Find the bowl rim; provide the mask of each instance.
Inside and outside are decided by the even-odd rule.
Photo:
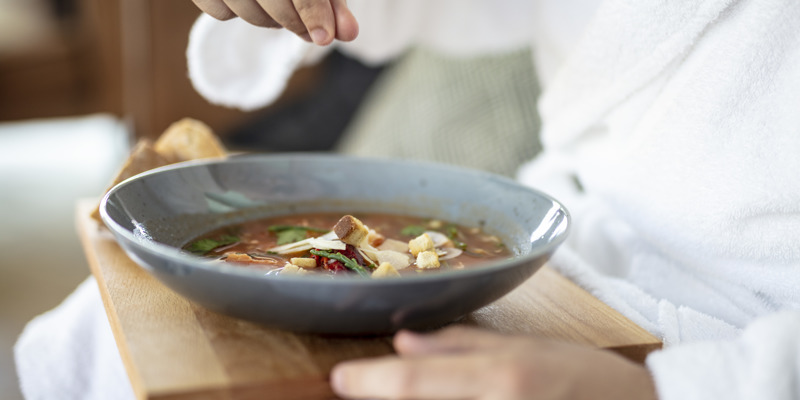
[[[563,204],[548,194],[507,177],[478,169],[430,161],[348,155],[335,153],[286,152],[277,154],[261,153],[239,154],[231,155],[225,158],[212,158],[192,160],[170,164],[143,172],[126,179],[111,188],[102,198],[99,208],[101,219],[118,240],[122,239],[146,252],[166,259],[192,269],[266,281],[301,282],[311,285],[317,284],[354,286],[394,286],[411,285],[421,282],[435,282],[474,277],[490,274],[516,266],[521,262],[532,261],[557,249],[568,237],[572,228],[571,214]],[[267,275],[264,271],[221,263],[216,260],[207,260],[182,252],[179,248],[151,240],[143,240],[134,236],[133,232],[120,225],[108,214],[107,207],[110,197],[126,186],[152,175],[160,174],[175,170],[195,168],[212,164],[245,163],[257,162],[262,159],[276,160],[283,159],[289,160],[303,158],[341,160],[427,166],[459,172],[467,172],[502,181],[527,190],[551,202],[564,216],[564,220],[560,223],[563,227],[556,238],[524,255],[512,257],[485,264],[475,268],[409,276],[404,276],[400,279],[368,279],[356,276],[335,278],[323,275]]]

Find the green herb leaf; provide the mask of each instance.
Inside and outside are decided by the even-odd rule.
[[[403,228],[400,233],[405,236],[416,237],[421,235],[426,232],[426,228],[422,226],[416,225],[410,225]]]
[[[188,245],[185,249],[190,252],[199,255],[203,255],[219,247],[235,243],[239,241],[238,237],[230,235],[223,235],[215,239],[207,238],[198,240]]]
[[[307,238],[307,232],[327,233],[331,229],[326,229],[297,225],[272,225],[268,227],[268,231],[276,233],[278,238],[277,245],[282,245],[296,242]]]
[[[327,233],[332,229],[327,229],[297,225],[272,225],[267,228],[269,232],[280,232],[288,230],[302,230],[306,231],[322,233]]]
[[[329,252],[323,250],[313,249],[309,252],[315,255],[337,260],[343,263],[344,266],[356,272],[363,277],[369,277],[372,275],[364,267],[359,264],[354,260],[340,253]]]
[[[307,235],[306,230],[298,229],[285,229],[277,232],[278,239],[277,240],[277,245],[282,245],[296,242],[302,240],[306,239]]]
[[[462,241],[458,239],[462,236],[455,225],[449,225],[446,229],[447,233],[447,237],[451,240],[456,247],[462,250],[466,250],[468,245]]]

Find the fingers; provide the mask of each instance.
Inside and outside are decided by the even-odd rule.
[[[329,0],[293,0],[294,6],[307,31],[315,44],[322,45],[326,45],[332,42],[335,36],[336,26],[333,9]]]
[[[387,357],[370,360],[351,361],[337,365],[333,370],[331,376],[331,385],[337,394],[344,397],[361,398],[426,399],[457,399],[472,398],[485,391],[486,375],[485,370],[488,366],[480,355],[444,355],[444,356],[420,358],[410,357],[403,358]]]
[[[281,26],[303,38],[304,40],[311,41],[309,33],[294,6],[291,0],[257,0],[257,2],[267,14]]]
[[[357,21],[352,13],[347,6],[346,0],[331,0],[335,21],[336,30],[335,37],[341,41],[352,41],[358,36],[359,28]]]
[[[193,0],[194,4],[201,10],[205,13],[217,19],[222,20],[228,20],[237,16],[222,0]]]
[[[426,354],[456,352],[470,350],[489,349],[498,347],[510,339],[506,336],[477,329],[461,327],[450,327],[431,334],[417,334],[407,331],[401,331],[394,337],[394,346],[398,353],[404,355],[422,355]]]
[[[312,41],[318,45],[328,45],[335,39],[346,41],[354,40],[358,33],[358,24],[348,7],[345,0],[192,0],[204,12],[219,20],[227,20],[237,16],[249,23],[258,26],[276,28],[284,27],[307,41]]]
[[[328,45],[334,40],[335,22],[332,7],[329,0],[257,0],[258,3],[269,16],[282,26],[308,41],[312,41],[319,45]]]
[[[242,19],[250,24],[263,27],[276,28],[282,27],[276,21],[267,14],[255,0],[224,0],[225,5],[234,13]]]

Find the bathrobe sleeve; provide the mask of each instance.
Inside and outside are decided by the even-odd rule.
[[[740,337],[734,339],[691,343],[673,347],[650,355],[646,362],[654,377],[660,400],[695,400],[718,399],[735,400],[758,399],[786,400],[797,399],[800,394],[800,311],[788,311],[764,317],[750,324]]]
[[[586,36],[540,99],[544,154],[521,170],[519,178],[554,195],[571,210],[574,224],[567,242],[551,263],[604,301],[664,340],[665,349],[650,356],[647,361],[662,400],[693,399],[797,399],[800,394],[800,220],[800,112],[800,3],[792,0],[710,0],[704,1],[606,0],[588,28]]]

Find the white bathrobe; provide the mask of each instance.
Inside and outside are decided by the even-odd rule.
[[[543,154],[519,170],[519,180],[558,197],[573,213],[573,230],[567,243],[555,254],[551,265],[666,342],[665,348],[646,359],[661,399],[800,399],[800,75],[800,1],[789,0],[349,0],[362,28],[357,41],[338,45],[345,52],[372,64],[390,59],[411,45],[424,45],[448,53],[469,55],[532,46],[543,89],[541,104]],[[194,27],[188,51],[191,77],[198,91],[216,103],[250,110],[270,103],[279,95],[292,71],[303,62],[320,58],[320,51],[283,31],[258,29],[236,20],[222,23],[203,16]],[[72,311],[57,310],[31,323],[16,350],[24,392],[37,397],[34,375],[42,367],[30,358],[57,314],[89,312],[70,302]],[[96,296],[79,293],[88,302],[96,302]]]
[[[647,359],[662,399],[800,399],[800,3],[796,0],[542,0],[536,1],[350,0],[362,27],[360,38],[339,48],[370,63],[391,58],[413,43],[445,52],[468,55],[532,45],[543,89],[541,104],[543,154],[519,170],[519,180],[560,198],[573,213],[574,228],[566,246],[557,252],[551,264],[619,311],[664,340],[666,348]],[[222,62],[209,62],[216,51],[207,38],[234,42],[264,57],[265,65],[293,69],[310,47],[298,42],[291,66],[271,46],[291,36],[207,19],[197,22],[188,52],[193,82],[211,101],[247,108],[262,106],[272,100],[256,89],[244,92],[257,102],[242,102],[241,85],[221,84],[201,72],[205,69],[232,80],[229,67],[240,68],[236,78],[269,86],[277,81],[233,55]],[[257,42],[246,38],[261,35]]]

